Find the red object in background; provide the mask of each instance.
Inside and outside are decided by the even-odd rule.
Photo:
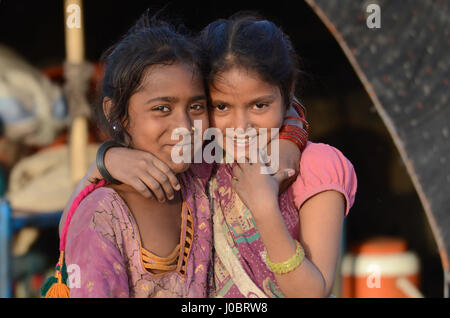
[[[30,282],[30,286],[33,291],[40,291],[40,289],[44,283],[44,278],[42,274],[34,274],[31,278]]]
[[[381,237],[366,241],[353,247],[348,254],[344,257],[341,270],[342,274],[342,282],[341,297],[346,298],[396,298],[421,297],[419,290],[420,274],[419,261],[416,255],[412,252],[407,250],[407,244],[403,239],[395,238]]]
[[[62,65],[57,66],[49,67],[48,67],[40,71],[42,72],[42,73],[54,81],[62,83],[64,80],[64,69]],[[104,72],[104,68],[98,63],[93,63],[93,70],[92,81],[94,88],[103,80]]]

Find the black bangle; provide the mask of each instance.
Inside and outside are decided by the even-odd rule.
[[[110,148],[115,147],[123,147],[122,145],[114,141],[107,141],[103,143],[102,143],[99,148],[96,155],[96,165],[101,175],[106,181],[110,183],[119,185],[123,183],[119,181],[112,177],[107,170],[104,164],[104,159],[106,151]]]

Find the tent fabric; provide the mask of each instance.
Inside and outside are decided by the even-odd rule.
[[[6,46],[0,45],[0,118],[3,123],[6,137],[12,140],[23,142],[28,145],[35,146],[43,146],[51,144],[61,130],[69,126],[67,108],[62,91],[59,87],[42,74],[34,67],[27,62]]]
[[[450,89],[450,2],[437,0],[388,0],[366,1],[342,0],[337,1],[323,0],[305,0],[319,17],[340,45],[360,79],[391,135],[400,153],[423,205],[438,246],[447,281],[450,276],[449,266],[450,236]],[[368,28],[367,20],[373,21],[373,11],[367,9],[369,4],[379,5],[380,28]]]
[[[14,212],[41,213],[50,213],[63,210],[74,188],[70,171],[69,149],[67,145],[47,149],[23,159],[15,165],[11,173],[8,191],[6,195]],[[89,144],[87,148],[87,162],[94,162],[98,147],[98,144]]]

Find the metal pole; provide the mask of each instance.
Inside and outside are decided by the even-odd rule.
[[[11,220],[12,214],[10,206],[8,202],[4,199],[0,197],[0,298],[8,298],[12,297],[11,265],[11,246],[12,224]]]

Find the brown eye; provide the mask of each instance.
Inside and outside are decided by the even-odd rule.
[[[205,108],[205,106],[201,104],[193,104],[195,105],[191,105],[190,108],[192,111],[199,112],[204,110]]]
[[[221,111],[223,111],[227,109],[227,106],[223,104],[220,104],[215,107],[215,108]]]
[[[269,106],[268,104],[260,103],[254,105],[256,109],[262,109]]]
[[[154,111],[158,111],[163,112],[165,113],[170,112],[170,108],[168,106],[162,105],[158,105],[160,106],[157,106],[151,109]]]

